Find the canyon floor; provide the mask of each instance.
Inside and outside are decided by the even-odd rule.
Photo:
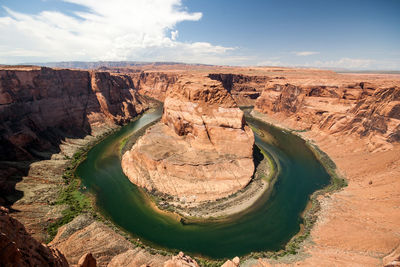
[[[168,90],[176,86],[179,78],[200,80],[210,78],[220,82],[238,104],[255,106],[257,116],[263,120],[283,128],[293,129],[304,138],[315,144],[335,162],[339,174],[347,179],[348,186],[337,192],[319,197],[321,206],[317,222],[298,254],[277,259],[251,259],[241,262],[241,266],[284,266],[288,265],[311,266],[383,266],[397,259],[400,254],[400,101],[400,74],[367,74],[351,73],[341,74],[325,70],[269,67],[253,67],[249,68],[178,65],[151,65],[134,68],[117,68],[108,69],[104,72],[97,73],[78,70],[56,70],[25,67],[1,67],[0,105],[2,140],[1,171],[3,176],[1,202],[10,208],[10,215],[23,223],[28,233],[41,242],[48,241],[47,226],[61,217],[65,207],[55,204],[59,190],[63,185],[62,175],[70,157],[80,148],[95,140],[97,136],[135,117],[145,109],[147,104],[140,94],[145,95],[164,101]],[[151,253],[129,241],[127,237],[110,223],[95,220],[86,214],[82,214],[60,228],[50,246],[59,250],[72,266],[77,264],[79,259],[87,253],[92,253],[100,266],[182,266],[183,262],[193,262],[182,255],[174,257]],[[63,126],[67,121],[73,129],[90,126],[90,130],[82,134],[75,131],[60,136],[58,132],[67,130]],[[64,110],[56,109],[56,118],[45,111],[66,104]],[[70,91],[81,89],[72,100],[67,97]],[[34,89],[31,97],[24,92],[26,88]],[[96,86],[87,90],[90,79]],[[34,105],[50,107],[41,111]],[[62,90],[62,94],[56,95],[51,91]],[[23,119],[26,114],[33,114],[29,119]],[[39,75],[33,83],[31,75]],[[48,129],[58,129],[50,134]],[[35,127],[31,126],[32,121],[37,122]],[[56,83],[52,77],[58,77]]]

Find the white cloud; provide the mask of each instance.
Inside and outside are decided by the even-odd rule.
[[[366,69],[372,67],[372,64],[375,63],[375,60],[369,59],[362,59],[346,58],[342,58],[338,60],[324,61],[317,61],[305,64],[307,65],[305,66],[322,67],[338,68],[359,69]]]
[[[174,30],[176,31],[171,31],[171,40],[175,41],[179,34],[178,30]]]
[[[320,52],[312,51],[301,51],[299,52],[291,52],[294,54],[298,56],[308,56],[313,55],[320,54]]]
[[[340,58],[342,59],[334,60],[322,61],[318,60],[310,62],[296,63],[284,62],[280,60],[266,60],[262,61],[257,64],[259,66],[275,66],[298,67],[323,68],[339,68],[359,70],[372,69],[376,68],[381,69],[389,69],[384,67],[385,66],[392,66],[387,64],[383,65],[383,62],[379,62],[375,60],[369,59]],[[397,66],[392,64],[393,70]]]
[[[207,63],[219,62],[224,54],[234,48],[213,45],[205,42],[197,42],[187,43],[177,41],[178,33],[176,29],[177,23],[184,21],[199,21],[203,15],[199,12],[191,13],[185,10],[180,0],[63,0],[63,1],[80,5],[91,11],[85,12],[75,12],[75,16],[71,16],[55,11],[44,11],[36,15],[25,14],[3,7],[8,15],[0,18],[0,63],[17,63],[23,61],[61,61],[84,60],[158,60],[196,62],[202,62],[206,59],[211,60]]]

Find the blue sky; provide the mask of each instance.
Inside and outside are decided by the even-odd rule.
[[[7,64],[30,62],[81,60],[85,61],[106,60],[173,61],[183,62],[234,65],[271,65],[361,69],[400,70],[400,0],[349,0],[345,1],[289,0],[116,0],[0,0],[0,63]]]

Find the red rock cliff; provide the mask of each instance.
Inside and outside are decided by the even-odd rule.
[[[141,73],[130,74],[130,76],[134,82],[135,86],[141,94],[149,96],[156,99],[160,101],[164,101],[168,88],[173,87],[180,76],[176,73],[151,72],[139,72]]]
[[[9,216],[6,209],[0,206],[0,266],[18,266],[22,267],[27,266],[42,266],[65,267],[69,266],[69,265],[65,257],[57,250],[40,243],[30,236],[25,229],[25,227],[17,220]]]
[[[226,90],[231,93],[236,102],[240,105],[254,105],[254,101],[259,97],[261,93],[265,88],[267,81],[271,80],[268,76],[246,75],[241,74],[219,73],[212,73],[207,76],[211,79],[216,80],[221,82]]]
[[[351,134],[369,138],[371,149],[385,148],[394,142],[399,142],[400,138],[400,87],[395,86],[385,87],[364,83],[348,84],[344,86],[298,86],[291,84],[276,84],[263,91],[261,97],[257,99],[255,108],[259,111],[268,114],[277,118],[284,118],[295,127],[306,129],[317,128],[330,134],[338,134],[342,135]]]
[[[50,151],[55,148],[60,141],[67,136],[72,137],[80,137],[90,133],[93,126],[106,123],[121,123],[129,120],[143,110],[148,103],[138,94],[130,77],[123,75],[111,75],[105,72],[95,72],[68,70],[56,70],[45,68],[28,70],[0,70],[0,160],[28,159],[34,157],[38,151]]]

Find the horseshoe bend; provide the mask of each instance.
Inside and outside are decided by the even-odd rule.
[[[145,134],[138,140],[131,150],[125,153],[122,158],[122,167],[126,175],[134,184],[144,187],[149,191],[154,190],[185,200],[193,202],[214,200],[228,196],[245,187],[250,181],[254,173],[253,153],[254,137],[250,128],[245,123],[243,111],[240,110],[227,90],[218,82],[205,77],[196,82],[194,78],[179,79],[173,90],[168,91],[164,104],[164,109],[161,121],[147,130]]]
[[[256,69],[214,67],[184,66],[191,71],[182,72],[176,65],[144,66],[116,70],[112,68],[100,71],[73,70],[20,66],[2,67],[0,96],[2,123],[1,199],[3,207],[1,217],[3,245],[14,244],[0,256],[5,261],[66,265],[95,259],[100,266],[187,264],[235,264],[237,254],[243,264],[263,265],[272,264],[271,255],[285,261],[286,253],[299,255],[295,260],[299,265],[350,263],[372,266],[395,261],[398,254],[397,244],[398,216],[396,209],[399,185],[399,77],[395,74],[339,74],[324,70],[261,67]],[[177,248],[188,254],[169,255],[168,248]],[[15,235],[12,225],[17,224],[20,231]],[[304,223],[302,227],[298,221],[302,212]],[[126,232],[134,236],[129,240],[125,240]],[[47,246],[39,243],[53,239]],[[188,245],[183,237],[194,241]],[[239,105],[255,106],[240,109]],[[218,255],[226,255],[221,262]],[[229,220],[215,221],[219,217]],[[366,226],[360,229],[360,221]]]

